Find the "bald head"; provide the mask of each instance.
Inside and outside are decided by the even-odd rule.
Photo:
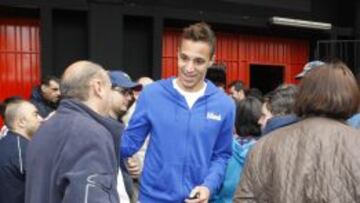
[[[62,95],[66,98],[72,98],[77,99],[81,101],[86,101],[89,97],[89,84],[92,79],[97,78],[105,81],[107,80],[109,81],[108,77],[104,69],[99,65],[95,63],[88,61],[79,61],[70,65],[65,71],[62,77],[61,83],[61,87]]]
[[[147,77],[142,77],[138,79],[137,83],[141,84],[143,87],[150,84],[154,82],[151,78]]]
[[[29,102],[24,100],[19,100],[14,102],[13,102],[6,106],[5,113],[5,125],[12,131],[19,133],[19,134],[25,136],[23,137],[29,138],[33,135],[38,128],[42,119],[38,113],[38,112],[35,106]]]
[[[70,65],[65,71],[62,77],[61,86],[62,95],[66,98],[70,98],[78,100],[87,106],[94,111],[104,116],[108,114],[110,103],[110,98],[111,84],[110,79],[106,71],[99,65],[95,63],[88,61],[79,61]]]

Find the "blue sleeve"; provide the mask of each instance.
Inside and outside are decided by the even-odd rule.
[[[129,122],[129,124],[121,137],[121,157],[126,158],[131,156],[139,150],[143,144],[150,130],[150,123],[147,116],[146,97],[146,89],[140,95],[137,101],[136,106],[134,113]]]
[[[203,185],[209,188],[211,195],[216,193],[219,189],[223,181],[225,175],[227,163],[232,154],[232,138],[234,126],[235,114],[235,107],[233,103],[231,109],[226,116],[224,121],[222,125],[222,128],[219,135],[218,135],[216,143],[214,148],[210,167],[208,175],[205,178]]]

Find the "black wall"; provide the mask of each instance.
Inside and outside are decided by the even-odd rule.
[[[66,67],[74,61],[88,58],[88,38],[87,13],[83,11],[58,10],[54,10],[53,15],[53,64],[54,74],[61,75],[63,71],[64,67]]]
[[[89,21],[90,29],[89,33],[90,39],[89,43],[90,45],[90,59],[101,64],[105,66],[106,69],[123,69],[123,41],[124,37],[123,32],[123,16],[120,10],[120,5],[95,4],[91,4],[89,10]]]
[[[135,78],[146,75],[152,75],[152,63],[153,59],[151,54],[152,52],[153,27],[153,23],[151,18],[147,17],[143,17],[125,16],[124,21],[124,44],[123,48],[124,62],[123,69],[130,75]]]
[[[33,0],[0,0],[0,16],[15,16],[39,18],[41,25],[42,74],[53,74],[60,75],[70,62],[80,59],[90,59],[103,65],[108,69],[119,69],[127,71],[134,78],[145,75],[159,79],[161,75],[162,32],[165,27],[181,27],[191,22],[203,20],[209,22],[215,30],[239,33],[291,37],[310,40],[311,57],[313,59],[317,40],[332,39],[352,39],[360,37],[360,4],[354,0],[344,2],[339,0],[217,0],[186,0],[180,1],[166,0]],[[272,16],[291,17],[332,23],[335,28],[331,31],[319,31],[273,26],[269,25],[268,20]]]

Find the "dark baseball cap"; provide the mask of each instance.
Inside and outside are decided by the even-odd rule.
[[[133,82],[128,74],[122,71],[109,71],[109,75],[111,80],[111,82],[113,86],[118,86],[122,88],[129,89],[137,89],[141,90],[142,86],[141,84]]]

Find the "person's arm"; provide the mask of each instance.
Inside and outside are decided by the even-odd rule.
[[[92,132],[89,130],[86,132],[81,132],[82,136],[77,136],[69,142],[64,150],[65,151],[64,156],[58,158],[64,160],[59,169],[59,174],[57,182],[62,196],[62,203],[84,202],[89,203],[108,203],[119,202],[116,187],[116,182],[117,168],[114,142],[110,135],[107,131],[96,132]]]
[[[219,135],[218,135],[216,143],[214,147],[213,152],[211,163],[208,175],[206,176],[204,181],[202,185],[207,187],[209,190],[211,195],[219,189],[223,181],[225,175],[225,171],[227,164],[228,159],[231,157],[232,151],[232,138],[234,125],[235,113],[235,109],[234,104],[227,114],[224,121],[223,120],[222,128]]]
[[[147,137],[143,145],[138,152],[131,157],[131,164],[133,167],[129,168],[131,167],[128,168],[130,175],[134,178],[139,178],[143,169],[145,156],[149,141],[150,136],[148,137]],[[130,165],[130,164],[128,165],[129,167]]]
[[[137,101],[136,108],[134,113],[130,120],[128,125],[121,137],[121,157],[126,158],[131,156],[140,149],[149,133],[150,129],[150,123],[147,116],[147,110],[146,99],[147,95],[145,89],[140,95]]]

